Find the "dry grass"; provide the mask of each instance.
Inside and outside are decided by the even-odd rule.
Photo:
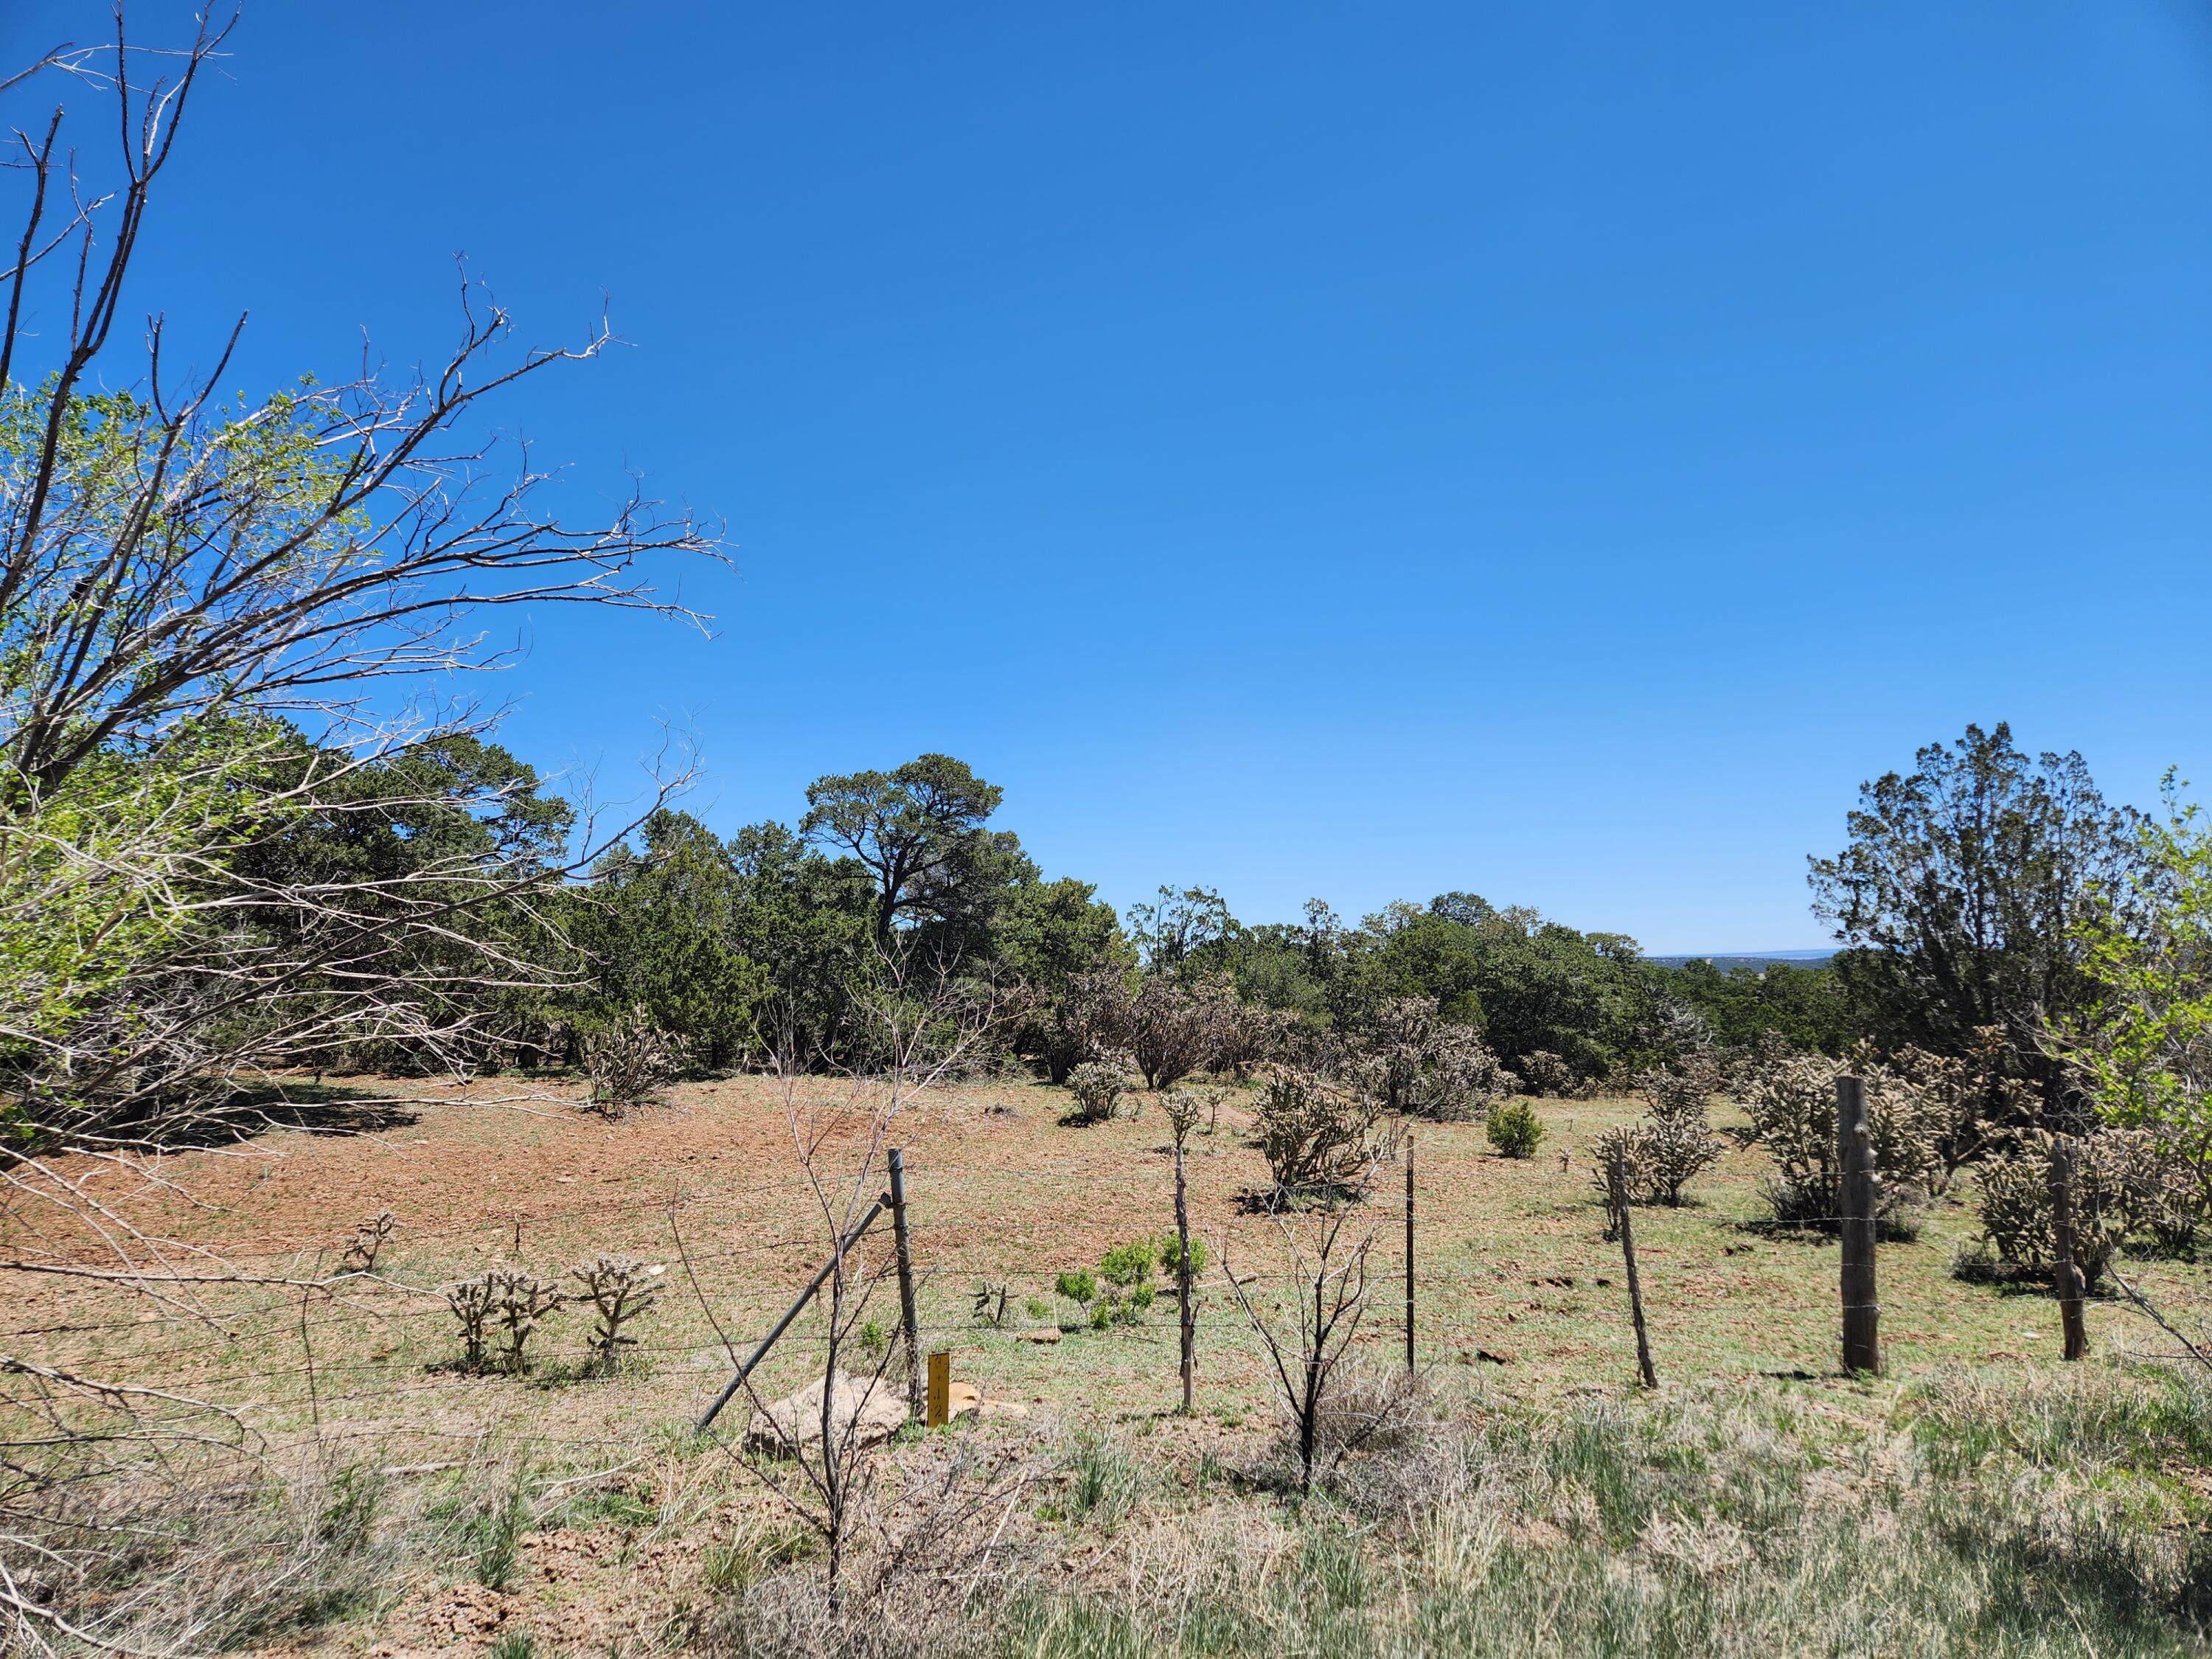
[[[2097,1652],[2168,1651],[2193,1613],[2194,1467],[2212,1453],[2194,1398],[2104,1364],[2062,1373],[2052,1304],[1951,1278],[1972,1216],[1939,1204],[1917,1242],[1881,1252],[1889,1379],[1870,1386],[1835,1376],[1835,1248],[1756,1231],[1767,1159],[1735,1145],[1682,1210],[1644,1210],[1637,1226],[1662,1398],[1618,1404],[1634,1365],[1615,1247],[1605,1243],[1584,1150],[1636,1109],[1624,1101],[1539,1102],[1551,1136],[1536,1160],[1497,1157],[1476,1125],[1419,1128],[1419,1353],[1441,1428],[1362,1451],[1330,1497],[1297,1510],[1265,1486],[1277,1430],[1249,1334],[1218,1285],[1200,1311],[1199,1418],[1168,1415],[1178,1395],[1172,1313],[1044,1346],[1021,1341],[1021,1304],[1114,1244],[1172,1225],[1168,1127],[1158,1110],[1066,1128],[1065,1091],[994,1082],[936,1094],[906,1124],[927,1343],[956,1350],[956,1374],[1031,1413],[890,1453],[884,1493],[926,1488],[952,1446],[987,1443],[1018,1460],[1061,1444],[1063,1471],[992,1524],[1022,1572],[905,1572],[882,1622],[939,1649],[1056,1652],[1753,1651],[1803,1651],[1780,1633],[1788,1608],[1829,1623],[1833,1651],[2089,1651],[2051,1621],[2097,1620]],[[186,1153],[166,1172],[212,1208],[185,1206],[169,1189],[110,1195],[147,1225],[268,1270],[331,1272],[357,1218],[389,1207],[400,1221],[370,1283],[337,1291],[208,1291],[161,1313],[89,1282],[38,1278],[11,1301],[11,1345],[56,1362],[240,1402],[279,1483],[234,1482],[215,1510],[131,1568],[138,1583],[234,1584],[198,1548],[289,1587],[264,1610],[236,1587],[214,1595],[236,1630],[206,1646],[290,1640],[351,1652],[382,1639],[456,1650],[527,1631],[543,1652],[702,1644],[738,1651],[830,1651],[859,1638],[825,1625],[772,1499],[684,1427],[726,1375],[727,1353],[684,1278],[668,1204],[713,1311],[733,1341],[757,1335],[820,1257],[773,1090],[742,1079],[679,1087],[626,1121],[483,1108],[428,1088],[417,1121],[376,1136],[268,1135],[247,1154]],[[544,1278],[604,1250],[667,1266],[661,1299],[612,1375],[592,1375],[586,1317],[550,1323],[525,1377],[464,1375],[444,1304],[413,1293],[517,1255]],[[1247,1204],[1269,1181],[1237,1102],[1190,1139],[1193,1227],[1242,1267],[1266,1263],[1267,1224]],[[317,1492],[338,1478],[376,1486],[375,1543],[356,1556],[319,1540]],[[2179,1306],[2203,1300],[2194,1267],[2132,1262],[2130,1276]],[[1399,1353],[1398,1286],[1386,1285],[1364,1349],[1378,1376]],[[2099,1352],[2154,1346],[2120,1309],[2101,1303],[2089,1315]],[[2097,1585],[2128,1581],[2149,1599],[2142,1631],[2121,1630]],[[975,1285],[1007,1282],[1017,1314],[1000,1330],[970,1317]],[[1401,1221],[1395,1195],[1375,1205],[1379,1272],[1396,1272]],[[810,1329],[802,1321],[775,1363],[769,1391],[801,1380]],[[2066,1563],[2090,1600],[2051,1601],[2037,1563]],[[510,1581],[486,1585],[478,1559],[511,1522]],[[1844,1571],[1860,1555],[1887,1565],[1862,1593]],[[1896,1625],[1916,1596],[1952,1610]],[[1747,1567],[1732,1529],[1763,1539]]]

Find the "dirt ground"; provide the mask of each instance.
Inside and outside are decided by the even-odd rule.
[[[832,1222],[799,1170],[791,1103],[770,1079],[686,1084],[617,1122],[584,1113],[564,1083],[377,1085],[399,1103],[363,1130],[274,1130],[244,1146],[174,1155],[154,1178],[85,1164],[70,1171],[124,1224],[156,1239],[180,1280],[157,1303],[94,1279],[11,1273],[7,1352],[234,1405],[265,1443],[429,1473],[513,1454],[585,1493],[678,1487],[687,1426],[826,1255]],[[925,1349],[943,1348],[999,1413],[978,1433],[1037,1438],[1084,1425],[1188,1440],[1190,1452],[1255,1450],[1273,1422],[1264,1355],[1221,1276],[1224,1261],[1273,1317],[1287,1260],[1279,1224],[1251,1206],[1267,1176],[1237,1096],[1192,1138],[1191,1221],[1211,1251],[1200,1316],[1199,1418],[1179,1420],[1174,1311],[1166,1296],[1135,1324],[1095,1331],[1052,1285],[1115,1245],[1172,1229],[1172,1161],[1158,1105],[1091,1127],[1067,1124],[1066,1091],[1015,1080],[953,1085],[922,1097],[894,1126],[908,1170]],[[1416,1363],[1441,1384],[1510,1401],[1630,1385],[1634,1352],[1618,1246],[1605,1243],[1586,1151],[1604,1127],[1635,1115],[1634,1102],[1540,1100],[1547,1137],[1533,1159],[1497,1156],[1479,1124],[1414,1126]],[[1680,1210],[1639,1210],[1637,1231],[1656,1369],[1664,1385],[1778,1377],[1856,1410],[1865,1385],[1838,1377],[1838,1254],[1833,1244],[1759,1231],[1767,1158],[1729,1135],[1730,1150]],[[1975,1226],[1962,1191],[1936,1204],[1917,1243],[1881,1247],[1882,1332],[1892,1388],[1937,1364],[2055,1364],[2059,1321],[2049,1298],[1960,1283],[1949,1268]],[[619,1376],[583,1376],[588,1318],[570,1308],[533,1338],[526,1376],[465,1374],[440,1285],[515,1261],[550,1279],[601,1250],[661,1266],[660,1295]],[[683,1548],[661,1531],[614,1533],[588,1515],[531,1537],[526,1579],[539,1602],[602,1620],[624,1600],[585,1589],[655,1574],[677,1585],[737,1501],[720,1487]],[[1404,1194],[1395,1172],[1349,1225],[1370,1247],[1376,1297],[1361,1342],[1377,1365],[1400,1364],[1404,1329]],[[507,1617],[478,1584],[435,1583],[410,1599],[392,1639],[430,1649],[479,1643]],[[58,1233],[19,1213],[3,1247],[8,1261],[106,1270],[113,1255],[84,1233]],[[398,1223],[372,1284],[320,1291],[361,1218],[388,1208]],[[2129,1261],[2130,1278],[2186,1315],[2207,1305],[2203,1273],[2185,1263]],[[762,1373],[770,1398],[804,1382],[820,1347],[813,1315],[795,1325]],[[2091,1340],[2105,1352],[2172,1346],[2116,1301],[2090,1308]],[[855,1185],[863,1141],[831,1133],[817,1167],[840,1182],[830,1208],[882,1187],[880,1164]],[[889,1262],[887,1223],[859,1251],[863,1274]],[[825,1087],[796,1104],[817,1126],[841,1098]],[[867,1310],[884,1330],[896,1326],[896,1297],[886,1285]],[[1007,1297],[1003,1324],[975,1314],[984,1287]],[[241,1286],[189,1282],[240,1269],[272,1282]]]
[[[666,1267],[637,1378],[568,1395],[682,1418],[709,1398],[726,1363],[722,1340],[746,1347],[826,1257],[831,1226],[800,1174],[789,1106],[771,1079],[689,1084],[617,1122],[580,1112],[560,1085],[386,1085],[407,1108],[373,1133],[273,1132],[244,1146],[172,1157],[155,1185],[113,1170],[90,1188],[140,1230],[276,1278],[331,1273],[359,1218],[388,1208],[398,1222],[379,1271],[419,1291],[513,1260],[550,1279],[599,1250],[627,1254]],[[1023,1332],[1079,1322],[1079,1310],[1050,1293],[1060,1271],[1092,1266],[1107,1248],[1172,1228],[1172,1162],[1158,1107],[1087,1128],[1065,1124],[1065,1091],[1024,1082],[954,1085],[923,1097],[895,1126],[908,1174],[927,1346],[953,1348],[960,1374],[1012,1397],[1109,1415],[1168,1404],[1175,1389],[1173,1321],[1164,1303],[1136,1325],[1035,1345]],[[1585,1150],[1602,1128],[1635,1115],[1629,1101],[1545,1101],[1546,1142],[1531,1160],[1497,1156],[1479,1125],[1416,1125],[1416,1351],[1422,1364],[1480,1364],[1516,1394],[1620,1382],[1634,1363],[1618,1248],[1604,1242]],[[375,1291],[340,1298],[180,1290],[167,1318],[94,1282],[19,1279],[9,1341],[178,1382],[301,1382],[313,1365],[328,1406],[342,1374],[362,1371],[364,1394],[495,1396],[514,1386],[428,1369],[453,1356],[450,1315],[434,1297]],[[1639,1212],[1638,1242],[1655,1354],[1662,1378],[1834,1371],[1838,1257],[1833,1244],[1756,1231],[1767,1158],[1730,1138],[1731,1149],[1683,1209]],[[1976,1229],[1962,1191],[1937,1204],[1918,1242],[1882,1248],[1883,1334],[1893,1370],[1951,1361],[2035,1358],[2056,1348],[2058,1322],[2049,1300],[1966,1285],[1949,1276],[1953,1255]],[[1201,1316],[1202,1395],[1234,1413],[1264,1403],[1253,1344],[1218,1273],[1223,1261],[1264,1289],[1287,1264],[1275,1222],[1250,1210],[1267,1175],[1235,1097],[1191,1142],[1191,1222],[1212,1252]],[[1403,1343],[1403,1191],[1395,1173],[1352,1227],[1373,1234],[1374,1345]],[[83,1234],[32,1237],[19,1225],[9,1258],[101,1265],[101,1252]],[[2130,1263],[2137,1279],[2193,1306],[2203,1285],[2192,1267]],[[549,1365],[580,1356],[584,1322],[571,1312],[547,1329],[532,1352]],[[2090,1310],[2093,1339],[2142,1346],[2146,1329],[2120,1306],[2101,1303]],[[863,1146],[833,1134],[819,1165],[849,1189]],[[975,1296],[987,1284],[1009,1291],[1003,1326],[974,1318]],[[306,1390],[269,1387],[261,1409],[274,1415]],[[879,1267],[889,1251],[885,1222],[860,1252]],[[821,1091],[801,1112],[832,1110],[841,1097]]]

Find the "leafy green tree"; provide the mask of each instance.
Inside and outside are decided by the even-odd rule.
[[[1203,959],[1205,966],[1213,966],[1241,930],[1218,891],[1198,885],[1179,890],[1163,884],[1153,902],[1132,905],[1127,915],[1128,932],[1146,971],[1172,972]]]
[[[959,914],[972,884],[997,875],[1008,849],[989,842],[982,825],[1002,801],[1002,791],[977,777],[965,763],[946,755],[928,753],[888,773],[875,770],[818,778],[807,790],[808,810],[800,823],[800,834],[817,844],[836,847],[865,867],[877,884],[873,922],[877,941],[888,947],[901,921],[945,921]]]
[[[2149,1129],[2195,1173],[2203,1201],[2212,1205],[2212,839],[2196,805],[2182,803],[2172,777],[2166,779],[2166,814],[2139,826],[2142,865],[2140,904],[2093,906],[2072,932],[2094,992],[2075,1012],[2052,1022],[2051,1035],[2090,1101],[2106,1121]]]
[[[74,767],[58,784],[43,787],[19,774],[0,770],[0,784],[11,799],[0,866],[0,1071],[13,1102],[0,1110],[14,1140],[41,1143],[83,1121],[83,1091],[100,1087],[100,1054],[122,1039],[137,1016],[129,994],[150,962],[171,961],[222,926],[221,908],[208,902],[208,878],[268,809],[259,792],[246,786],[267,760],[266,747],[226,729],[194,745],[174,740],[160,763],[114,751]]]
[[[769,821],[742,829],[725,844],[737,878],[734,932],[744,954],[765,967],[769,984],[757,1018],[764,1041],[804,1062],[843,1053],[853,998],[873,976],[878,964],[872,939],[877,893],[872,873],[855,859],[827,859],[785,824]]]
[[[1734,1049],[1753,1049],[1771,1035],[1796,1050],[1837,1056],[1859,1035],[1838,975],[1829,967],[1770,963],[1758,968],[1738,966],[1724,970],[1710,961],[1692,960],[1674,967],[1648,965],[1656,998],[1674,1000],[1696,1010],[1708,1022],[1717,1042]]]
[[[1849,815],[1850,844],[1836,857],[1810,860],[1815,915],[1832,922],[1845,949],[1834,966],[1857,1017],[1884,1047],[1914,1046],[1946,1057],[1972,1054],[1981,1030],[2002,1030],[2011,1073],[2035,1084],[2048,1114],[2063,1108],[2064,1069],[2045,1052],[2040,1034],[2046,1022],[2070,1022],[2097,994],[2085,963],[2083,923],[2106,914],[2124,931],[2136,914],[2144,846],[2139,814],[2104,802],[2078,753],[2027,756],[2014,747],[2008,726],[1970,726],[1954,744],[1923,747],[1911,774],[1891,773],[1862,787],[1859,807]]]
[[[641,1008],[655,1026],[681,1040],[695,1061],[714,1070],[728,1066],[751,1044],[757,1008],[769,990],[769,969],[747,953],[741,923],[741,877],[724,845],[689,814],[664,810],[650,816],[641,829],[641,848],[622,846],[600,861],[592,889],[578,903],[572,932],[593,977],[587,1008],[594,1024],[605,1025],[626,1011]]]
[[[991,939],[992,956],[1030,985],[1048,995],[1058,994],[1077,975],[1103,969],[1126,969],[1134,965],[1134,953],[1111,906],[1096,898],[1096,886],[1068,877],[1048,882],[1033,880],[1012,885],[998,912]]]
[[[1248,1002],[1287,1012],[1309,1025],[1326,1025],[1331,1018],[1328,988],[1343,959],[1340,943],[1332,938],[1317,960],[1304,930],[1292,924],[1261,924],[1244,930],[1232,951],[1228,968],[1239,996]]]

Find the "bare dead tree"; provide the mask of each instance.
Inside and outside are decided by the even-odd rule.
[[[1371,1226],[1348,1237],[1346,1224],[1360,1209],[1350,1200],[1327,1210],[1297,1212],[1278,1207],[1270,1212],[1280,1240],[1285,1272],[1275,1277],[1290,1292],[1287,1299],[1255,1298],[1233,1267],[1224,1243],[1220,1260],[1224,1279],[1267,1357],[1271,1380],[1288,1419],[1295,1447],[1300,1492],[1309,1492],[1326,1452],[1332,1465],[1370,1434],[1381,1417],[1371,1416],[1338,1435],[1329,1432],[1340,1392],[1340,1373],[1370,1307],[1369,1257],[1376,1238]],[[1371,1157],[1349,1198],[1362,1196],[1372,1185],[1381,1163]]]
[[[13,1273],[73,1273],[220,1329],[210,1297],[279,1282],[139,1232],[94,1187],[103,1171],[160,1184],[163,1147],[251,1130],[289,1087],[285,1072],[368,1041],[405,1041],[436,1064],[468,1065],[489,1000],[558,984],[566,946],[554,897],[623,833],[588,809],[562,847],[425,857],[396,875],[280,871],[256,854],[308,823],[402,811],[427,799],[390,763],[487,724],[471,709],[389,715],[409,687],[511,663],[483,619],[507,608],[592,603],[705,623],[655,583],[668,564],[721,556],[714,531],[630,488],[603,522],[573,525],[544,507],[549,473],[521,444],[506,457],[490,424],[498,399],[617,343],[604,320],[570,347],[524,349],[507,313],[464,272],[456,343],[429,367],[393,374],[366,348],[354,379],[240,404],[222,401],[241,318],[204,374],[179,374],[164,316],[134,329],[125,289],[185,122],[235,21],[218,9],[174,50],[135,41],[118,6],[112,38],[96,50],[58,49],[0,82],[14,101],[58,96],[14,125],[5,173],[21,205],[0,268],[0,1218]],[[58,1507],[108,1483],[184,1478],[183,1446],[235,1452],[234,1439],[176,1425],[225,1419],[223,1409],[15,1356],[0,1359],[0,1645],[27,1652],[81,1638],[58,1600],[117,1540]],[[68,102],[92,97],[120,143],[109,161],[70,144]]]

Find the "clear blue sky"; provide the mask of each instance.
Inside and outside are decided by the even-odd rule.
[[[1860,4],[659,6],[252,3],[161,205],[138,295],[204,340],[241,306],[253,314],[241,385],[343,369],[363,327],[400,362],[435,353],[453,334],[451,255],[464,249],[537,340],[574,337],[606,293],[631,349],[508,411],[587,499],[623,465],[728,522],[738,563],[687,588],[720,623],[711,644],[623,618],[541,618],[506,737],[530,759],[624,778],[664,717],[695,729],[708,769],[695,804],[719,827],[795,812],[810,777],[947,750],[1007,790],[1004,817],[1045,865],[1127,902],[1163,881],[1215,883],[1248,921],[1286,917],[1315,892],[1347,913],[1462,887],[1673,951],[1814,945],[1803,857],[1835,848],[1857,784],[1970,721],[2009,719],[2026,744],[2080,748],[2110,793],[2145,801],[2169,763],[2212,783],[2206,659],[2212,483],[2212,12],[2179,0]],[[17,0],[0,19],[9,58],[100,29],[106,4]],[[141,0],[142,35],[183,9]]]

